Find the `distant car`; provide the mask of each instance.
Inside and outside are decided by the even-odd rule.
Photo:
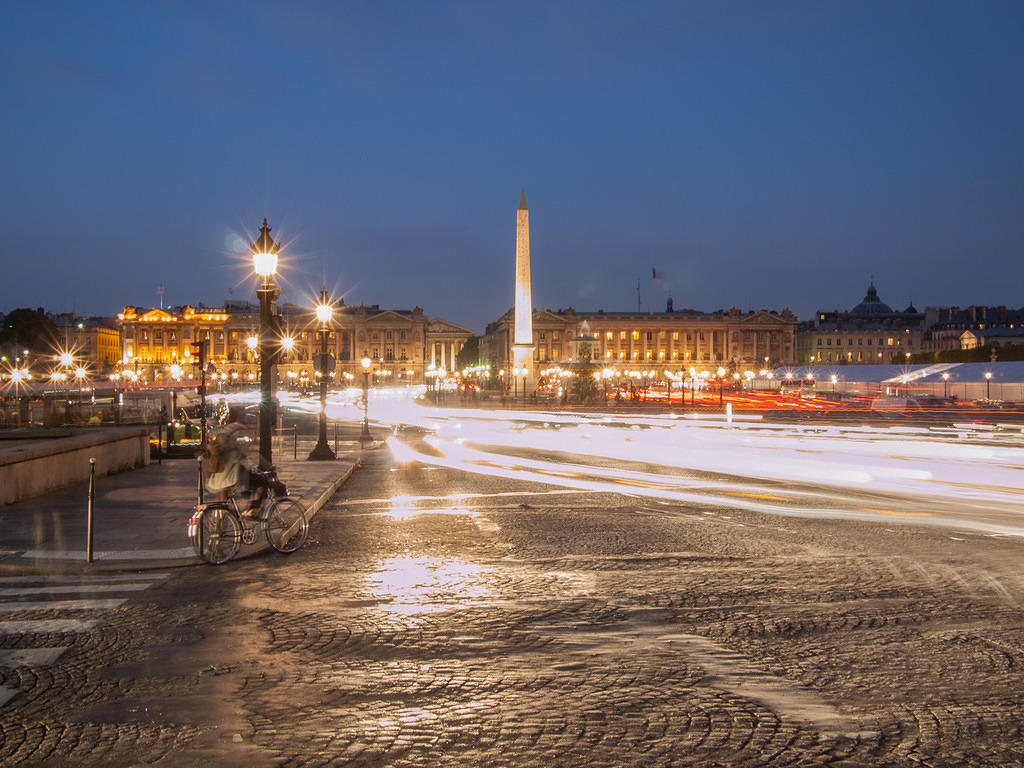
[[[885,414],[895,414],[918,413],[923,412],[924,409],[918,399],[906,397],[878,397],[871,401],[870,411]]]

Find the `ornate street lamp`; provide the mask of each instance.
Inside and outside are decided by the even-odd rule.
[[[258,239],[250,245],[255,273],[263,280],[257,291],[260,305],[259,348],[260,387],[260,401],[258,411],[259,453],[259,468],[272,469],[272,446],[273,432],[277,419],[277,410],[273,389],[274,362],[277,351],[272,349],[272,337],[277,335],[278,325],[276,302],[279,292],[274,284],[273,277],[276,271],[280,245],[270,237],[270,228],[265,217]]]
[[[717,369],[718,380],[719,378],[720,402],[720,406],[724,405],[723,404],[723,393],[725,369],[722,366]]]
[[[361,442],[365,441],[371,438],[368,426],[368,400],[369,378],[369,370],[372,360],[365,356],[361,361],[363,372],[363,404],[364,416],[361,435]]]
[[[992,371],[988,371],[984,374],[986,381],[986,400],[990,400],[990,384],[992,376]]]
[[[335,361],[328,355],[328,344],[329,324],[333,315],[333,309],[326,293],[326,287],[323,285],[319,304],[315,308],[316,317],[320,324],[318,331],[320,338],[320,354],[314,364],[320,375],[320,406],[318,440],[316,445],[309,455],[307,460],[333,460],[337,457],[327,443],[326,409],[327,379],[329,373],[333,371]]]
[[[944,383],[944,399],[948,400],[948,382],[951,375],[947,372],[943,372],[942,376]]]

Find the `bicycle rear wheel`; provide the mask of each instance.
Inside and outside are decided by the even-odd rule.
[[[236,555],[241,545],[243,526],[236,513],[228,505],[208,505],[198,516],[193,542],[200,557],[210,564],[218,565],[226,562]]]
[[[273,501],[265,523],[265,532],[268,543],[277,551],[283,553],[291,553],[299,549],[305,542],[308,532],[308,519],[301,504],[289,498],[280,498]]]

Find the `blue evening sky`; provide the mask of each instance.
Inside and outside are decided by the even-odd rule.
[[[0,136],[3,148],[0,311],[25,306],[112,316],[126,304],[158,306],[157,286],[164,285],[167,305],[253,298],[255,283],[244,245],[266,215],[286,246],[282,272],[285,301],[309,302],[322,281],[349,302],[424,310],[480,332],[513,304],[515,213],[523,187],[531,209],[534,307],[636,310],[638,279],[647,311],[654,267],[665,277],[653,285],[655,310],[672,294],[676,308],[790,308],[805,320],[817,309],[848,309],[861,300],[872,275],[882,299],[893,306],[1024,304],[1024,2],[920,0],[637,2],[589,1],[155,2],[6,0],[0,63]]]

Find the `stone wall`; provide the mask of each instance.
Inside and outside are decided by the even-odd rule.
[[[0,441],[0,504],[8,504],[87,479],[90,472],[90,458],[96,458],[96,475],[103,476],[144,466],[149,463],[149,427],[113,427],[93,430],[30,430],[6,433]]]

